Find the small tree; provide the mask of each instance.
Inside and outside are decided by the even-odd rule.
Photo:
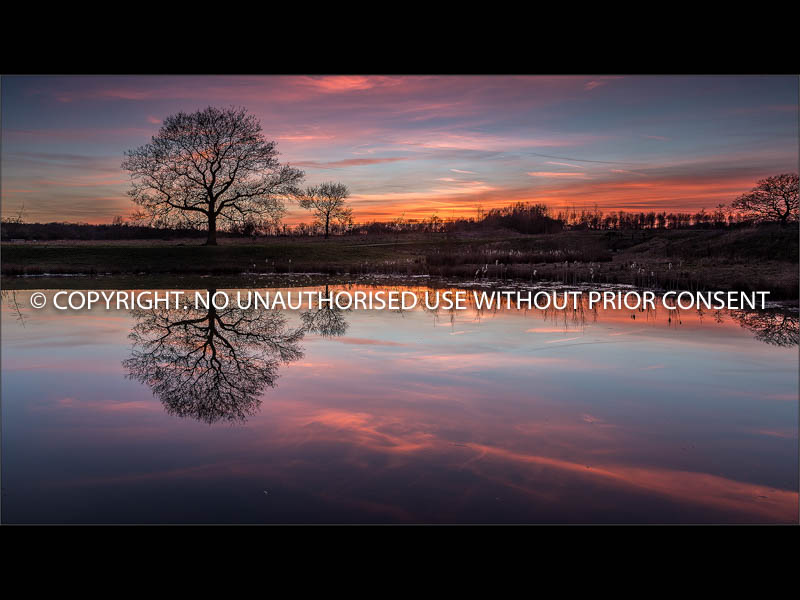
[[[129,194],[135,203],[141,207],[140,215],[152,226],[208,227],[207,245],[216,245],[217,224],[220,219],[234,225],[256,222],[276,223],[285,212],[283,199],[294,194],[304,175],[302,171],[279,164],[275,141],[266,141],[258,120],[242,108],[209,108],[192,113],[180,113],[167,117],[159,131],[149,144],[127,152],[122,168],[130,172],[133,184]]]
[[[327,182],[317,186],[308,187],[299,197],[299,205],[303,208],[312,211],[319,225],[324,228],[324,237],[329,238],[330,226],[334,221],[344,225],[352,222],[352,209],[346,206],[345,200],[350,194],[346,185],[338,183]]]
[[[768,222],[779,222],[782,226],[798,220],[798,174],[781,174],[757,181],[756,186],[749,192],[738,197],[732,204],[732,208],[757,221]]]

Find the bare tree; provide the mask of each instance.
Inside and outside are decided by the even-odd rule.
[[[156,226],[208,227],[207,245],[215,245],[218,220],[235,224],[277,222],[285,212],[283,200],[295,193],[304,176],[303,172],[278,162],[275,141],[266,141],[258,120],[243,108],[209,108],[192,113],[183,112],[167,117],[150,143],[127,152],[122,168],[130,172],[133,184],[129,194],[135,203],[141,207],[139,217]]]
[[[749,192],[740,196],[732,203],[732,207],[746,215],[759,221],[767,221],[778,222],[784,226],[790,222],[796,222],[798,218],[798,174],[781,174],[757,181],[756,186]]]
[[[20,224],[18,225],[24,224],[24,218],[25,206],[24,201],[16,217],[3,217],[2,220],[3,223],[12,224]]]
[[[330,226],[332,221],[345,225],[352,221],[352,209],[346,206],[345,201],[350,194],[346,185],[338,183],[326,182],[317,186],[309,187],[299,195],[299,203],[301,207],[312,211],[320,225],[324,227],[324,233],[326,240],[329,236]]]

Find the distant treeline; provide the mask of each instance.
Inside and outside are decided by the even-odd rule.
[[[440,218],[435,214],[425,219],[408,219],[400,218],[390,221],[375,221],[334,228],[336,234],[403,233],[418,233],[476,231],[503,228],[526,234],[555,233],[565,230],[633,230],[656,229],[723,229],[749,225],[755,222],[732,212],[726,207],[718,207],[713,213],[702,210],[695,212],[634,212],[618,211],[605,213],[599,209],[563,210],[553,213],[545,204],[520,202],[509,206],[482,211],[479,207],[475,218]],[[283,227],[283,233],[289,235],[320,235],[318,228],[302,223],[294,227]]]
[[[710,213],[703,210],[694,213],[658,212],[634,212],[618,211],[605,213],[597,208],[590,210],[563,210],[553,214],[545,204],[519,202],[510,206],[483,211],[479,208],[474,218],[441,218],[436,215],[422,219],[399,218],[389,221],[331,223],[331,235],[399,234],[410,233],[450,233],[504,229],[526,234],[556,233],[565,230],[623,230],[712,228],[721,229],[749,225],[750,221],[722,208]],[[207,234],[203,228],[157,228],[129,223],[118,217],[113,224],[97,225],[78,223],[26,223],[19,219],[4,220],[0,228],[2,240],[55,240],[59,239],[96,240],[203,238]],[[283,224],[260,225],[248,224],[221,231],[221,235],[232,237],[287,236],[303,237],[323,235],[324,231],[320,225],[301,223],[294,226]]]
[[[206,236],[205,232],[197,229],[163,229],[119,223],[100,225],[94,225],[82,223],[26,223],[15,221],[4,221],[0,227],[0,235],[4,241],[23,240],[111,240],[134,239],[160,239],[172,237],[191,237],[202,238]]]

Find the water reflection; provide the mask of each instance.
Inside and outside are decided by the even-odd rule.
[[[782,311],[765,311],[739,312],[732,315],[735,320],[744,328],[753,332],[756,339],[771,345],[786,347],[797,345],[800,341],[800,330],[798,314]]]
[[[345,311],[335,306],[326,304],[318,308],[301,313],[301,317],[305,331],[317,334],[327,338],[341,336],[345,334],[348,328],[348,324],[345,318]],[[329,286],[325,285],[325,296],[329,298],[330,294]]]
[[[199,310],[192,308],[185,310],[164,309],[131,311],[135,324],[129,336],[133,344],[130,358],[122,361],[128,377],[147,385],[171,415],[193,418],[206,423],[245,421],[259,409],[264,389],[274,387],[281,367],[302,358],[304,353],[301,343],[306,334],[313,333],[325,338],[343,337],[348,329],[346,311],[330,304],[300,313],[301,327],[290,328],[282,312],[251,308],[245,309],[235,308]],[[757,340],[774,346],[787,347],[798,345],[800,327],[797,311],[732,311],[729,316],[743,328],[752,332]],[[549,309],[537,311],[543,320],[565,331],[584,329],[588,322],[597,323],[600,311],[583,304],[574,309],[564,310]],[[23,327],[30,315],[24,312],[15,291],[3,290],[2,295],[5,304]],[[458,310],[423,309],[439,325],[444,318],[454,325]],[[507,309],[478,309],[471,303],[469,310],[477,322]],[[627,318],[651,320],[658,317],[654,311],[629,311]],[[681,310],[667,315],[667,325],[671,327],[682,325]],[[714,311],[714,323],[723,324],[725,320],[723,311]],[[696,311],[701,323],[705,315],[703,311]],[[324,295],[332,293],[326,284]],[[217,290],[209,289],[209,297]]]
[[[797,314],[708,312],[556,311],[477,310],[428,312],[342,311],[194,310],[130,312],[30,310],[26,291],[3,298],[2,356],[4,521],[18,522],[797,522]],[[245,421],[241,427],[204,426]]]
[[[0,296],[3,302],[13,313],[17,321],[21,326],[25,327],[25,321],[27,317],[23,310],[17,297],[17,290],[3,290],[0,290]]]
[[[289,329],[282,313],[275,311],[236,308],[199,310],[133,310],[136,323],[129,337],[133,342],[132,356],[123,362],[130,378],[148,385],[172,416],[189,417],[209,423],[221,421],[245,421],[259,409],[263,389],[275,386],[280,367],[304,357],[301,342],[308,332],[327,338],[343,336],[347,331],[346,311],[330,304],[300,313],[302,327]],[[740,326],[754,333],[755,338],[767,344],[785,347],[798,344],[798,315],[784,311],[741,311],[730,314]],[[585,304],[569,310],[540,310],[543,321],[560,325],[564,331],[585,328],[588,317],[597,323],[598,309],[588,310]],[[456,311],[425,310],[438,324],[444,311],[451,324],[455,323]],[[655,311],[629,311],[630,320],[656,318]],[[669,326],[682,324],[680,310],[666,317]],[[477,309],[472,306],[476,321],[497,310]],[[714,322],[724,323],[723,311],[714,311]],[[701,322],[704,316],[703,310],[697,312]],[[325,296],[330,294],[329,286],[325,286]],[[211,297],[217,290],[208,290]]]
[[[161,401],[169,414],[192,418],[209,423],[220,421],[244,421],[257,410],[261,403],[260,395],[266,387],[274,387],[280,366],[299,359],[304,355],[300,343],[305,333],[305,328],[289,329],[284,316],[278,312],[233,308],[218,310],[212,306],[206,310],[188,309],[184,311],[165,309],[132,311],[136,322],[129,336],[133,343],[132,356],[123,362],[130,378],[146,384]]]

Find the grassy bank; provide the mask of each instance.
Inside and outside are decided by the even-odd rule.
[[[412,235],[354,238],[273,238],[262,240],[224,240],[219,247],[205,247],[197,240],[121,242],[46,242],[3,243],[1,261],[5,287],[22,287],[19,275],[67,274],[128,276],[148,275],[148,279],[199,276],[238,276],[244,273],[273,274],[319,273],[330,276],[382,274],[400,277],[425,274],[433,277],[473,279],[615,283],[626,283],[652,287],[702,289],[770,290],[775,298],[798,298],[798,231],[767,227],[728,231],[702,230],[654,231],[575,231],[546,235],[521,235],[499,231],[479,236]]]

